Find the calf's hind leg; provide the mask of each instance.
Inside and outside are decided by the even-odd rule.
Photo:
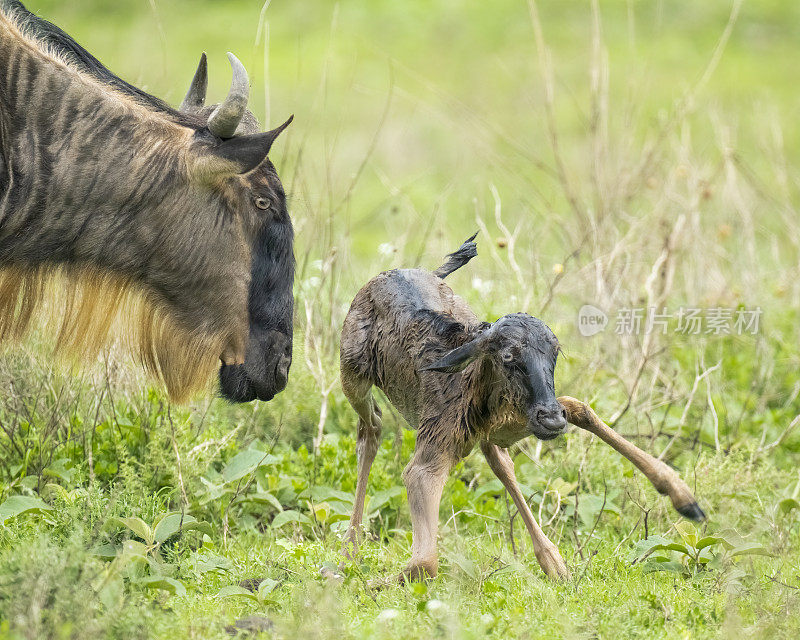
[[[342,550],[343,555],[352,560],[357,554],[360,531],[362,524],[365,499],[369,474],[380,443],[382,430],[381,412],[371,393],[372,384],[367,380],[348,375],[343,371],[342,382],[343,390],[351,405],[359,416],[357,430],[357,442],[356,447],[358,464],[356,493],[351,517]]]
[[[558,579],[565,579],[569,577],[569,572],[557,548],[546,536],[534,518],[532,513],[518,486],[515,475],[513,461],[507,450],[483,440],[480,447],[491,469],[501,481],[513,500],[525,524],[532,539],[536,557],[543,571],[549,578]]]
[[[699,506],[695,497],[684,481],[664,462],[643,451],[625,439],[603,422],[588,405],[572,397],[562,396],[557,399],[566,411],[567,421],[596,435],[629,460],[649,479],[658,492],[669,497],[675,509],[685,517],[698,521],[704,520],[706,515]]]

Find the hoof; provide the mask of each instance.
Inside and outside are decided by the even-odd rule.
[[[424,582],[436,577],[438,570],[438,561],[432,562],[423,562],[418,564],[407,566],[398,577],[398,583],[403,584],[410,582]]]
[[[566,565],[557,548],[553,548],[544,550],[537,555],[537,559],[543,571],[549,579],[557,581],[568,580],[570,577],[570,573]]]
[[[683,516],[689,519],[697,521],[702,521],[706,519],[706,515],[696,502],[691,503],[681,507],[677,507],[678,512]]]

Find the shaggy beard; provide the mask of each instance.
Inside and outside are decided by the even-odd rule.
[[[116,339],[123,345],[164,388],[172,402],[184,402],[197,392],[209,390],[219,367],[219,357],[229,340],[225,334],[189,329],[174,315],[166,304],[125,278],[92,270],[61,267],[43,267],[27,270],[8,267],[0,269],[0,343],[14,343],[23,338],[33,326],[43,326],[50,335],[55,335],[54,353],[73,362],[93,360]]]

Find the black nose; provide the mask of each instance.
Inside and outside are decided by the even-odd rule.
[[[544,428],[552,432],[561,432],[567,427],[566,415],[566,411],[559,403],[554,406],[546,407],[539,407],[535,414],[537,422]]]
[[[292,360],[290,355],[284,354],[279,359],[276,365],[274,381],[275,381],[276,391],[280,391],[284,389],[288,381],[289,368]]]

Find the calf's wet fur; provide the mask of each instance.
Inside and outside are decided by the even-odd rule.
[[[344,322],[341,344],[341,379],[344,393],[358,415],[357,438],[358,475],[354,506],[342,552],[352,560],[356,555],[369,473],[382,436],[381,412],[371,392],[373,386],[380,388],[417,434],[415,453],[403,472],[412,520],[412,557],[398,580],[418,580],[438,574],[437,540],[439,505],[444,484],[453,466],[477,445],[515,503],[532,539],[537,560],[548,577],[565,580],[570,574],[556,546],[544,534],[520,491],[507,447],[530,435],[546,441],[562,434],[570,423],[594,433],[634,463],[661,492],[670,496],[676,509],[686,516],[701,520],[704,515],[685,483],[667,465],[632,445],[599,420],[589,406],[569,397],[556,398],[553,375],[560,347],[556,336],[542,321],[524,313],[509,314],[492,323],[480,321],[465,302],[443,280],[478,254],[473,235],[434,272],[417,269],[398,269],[378,274],[357,293]]]

